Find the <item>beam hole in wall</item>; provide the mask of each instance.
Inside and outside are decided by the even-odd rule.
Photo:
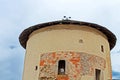
[[[59,60],[58,65],[58,75],[65,75],[65,67],[66,63],[65,60]]]
[[[79,39],[79,43],[83,43],[83,40],[81,39]]]

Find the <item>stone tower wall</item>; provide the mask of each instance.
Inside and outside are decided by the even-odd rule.
[[[43,77],[43,80],[44,80],[45,74],[46,74],[54,75],[50,78],[55,78],[57,79],[60,76],[57,76],[57,67],[58,61],[64,59],[67,61],[66,66],[69,66],[67,67],[66,68],[66,76],[71,80],[74,78],[76,78],[72,80],[94,80],[95,78],[95,69],[101,69],[102,71],[102,80],[105,80],[110,79],[111,73],[110,74],[111,68],[111,64],[107,64],[110,63],[110,50],[108,41],[105,35],[99,31],[93,28],[84,26],[70,25],[54,25],[56,26],[52,26],[41,29],[35,31],[30,35],[28,40],[27,43],[26,54],[24,71],[23,78],[23,80],[42,80]],[[44,68],[48,68],[48,71],[45,72],[47,73],[41,72],[44,71]],[[52,54],[54,57],[54,53],[56,55],[55,58],[51,57]],[[56,73],[52,73],[52,70],[55,70]],[[62,56],[57,58],[58,54]],[[101,46],[103,46],[103,50],[102,52]],[[49,66],[52,64],[53,64],[52,68]],[[49,78],[51,77],[48,75],[49,76],[45,78]],[[52,69],[50,73],[49,72],[50,68],[51,70]],[[75,75],[78,73],[80,73],[79,75]],[[72,52],[74,55],[74,56],[71,54]],[[77,68],[75,67],[80,66]],[[77,58],[79,57],[80,59]],[[66,58],[65,56],[66,54]]]

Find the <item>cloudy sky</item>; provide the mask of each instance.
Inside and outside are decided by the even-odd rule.
[[[115,78],[119,79],[120,77],[120,61],[119,63],[120,57],[120,26],[119,28],[120,22],[120,0],[0,0],[0,46],[0,80],[22,80],[23,67],[25,54],[25,50],[20,46],[18,38],[21,32],[26,28],[33,25],[41,23],[51,21],[60,20],[62,19],[64,15],[70,17],[68,16],[72,17],[72,21],[73,20],[85,21],[99,24],[103,26],[104,26],[110,30],[115,34],[117,38],[117,42],[115,47],[111,52],[112,64],[113,78]]]

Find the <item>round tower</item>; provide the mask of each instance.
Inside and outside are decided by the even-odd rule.
[[[36,25],[28,28],[24,30],[21,34],[19,38],[20,43],[26,50],[24,68],[23,76],[23,80],[112,80],[111,62],[110,55],[110,50],[114,47],[116,42],[116,38],[114,34],[110,31],[104,27],[93,23],[83,22],[71,20],[62,20],[60,21],[55,21]]]

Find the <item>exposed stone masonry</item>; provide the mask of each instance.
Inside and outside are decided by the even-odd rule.
[[[66,70],[65,75],[66,75],[68,80],[79,80],[82,76],[86,75],[93,76],[95,75],[95,69],[99,69],[104,70],[106,66],[106,62],[105,62],[104,58],[97,56],[85,53],[79,52],[55,52],[51,53],[46,53],[41,55],[40,62],[40,67],[39,80],[58,80],[58,61],[61,60],[65,60],[66,62]],[[63,78],[62,80],[64,80]]]

